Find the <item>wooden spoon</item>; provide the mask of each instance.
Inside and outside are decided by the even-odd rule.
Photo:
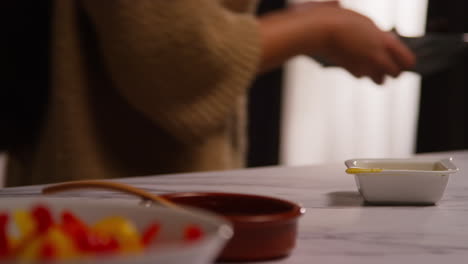
[[[42,191],[43,194],[51,194],[65,191],[81,189],[87,188],[112,190],[134,195],[141,197],[143,200],[148,201],[156,202],[166,207],[171,208],[175,208],[180,209],[181,207],[170,201],[166,199],[135,187],[125,184],[115,182],[98,180],[85,180],[79,181],[66,182],[53,185],[44,188]]]

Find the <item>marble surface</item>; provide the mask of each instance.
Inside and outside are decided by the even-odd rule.
[[[326,263],[348,263],[352,264],[383,263],[465,263],[468,258],[468,179],[465,173],[468,169],[468,151],[427,154],[418,157],[454,157],[454,163],[460,168],[460,172],[451,176],[443,199],[435,206],[366,206],[357,192],[353,177],[344,173],[345,167],[343,163],[300,167],[269,167],[234,171],[169,175],[142,177],[119,180],[156,193],[186,191],[215,191],[249,193],[274,196],[297,202],[307,209],[306,214],[300,219],[297,246],[290,257],[263,263],[293,264]],[[81,191],[59,194],[72,199],[137,199],[121,194],[104,191]],[[38,195],[42,186],[27,187],[0,189],[0,197],[23,196]]]

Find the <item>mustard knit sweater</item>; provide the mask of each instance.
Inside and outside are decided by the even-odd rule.
[[[181,172],[230,169],[242,167],[245,147],[245,116],[246,90],[256,71],[259,57],[259,42],[256,22],[252,13],[256,3],[248,0],[56,0],[54,7],[52,52],[52,84],[47,114],[35,145],[11,151],[8,167],[7,185],[12,186],[98,178],[109,178]]]

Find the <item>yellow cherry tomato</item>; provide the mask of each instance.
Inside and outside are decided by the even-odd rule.
[[[106,217],[108,218],[103,219],[95,224],[92,229],[99,233],[105,234],[115,238],[121,246],[121,252],[137,252],[141,251],[143,247],[141,243],[140,235],[138,231],[134,225],[128,220],[123,217],[118,216]]]
[[[75,246],[75,245],[71,238],[59,228],[56,226],[52,227],[52,229],[51,227],[46,236],[48,241],[52,242],[55,246],[57,251],[57,257],[60,259],[68,259],[76,257],[80,254],[79,253]]]
[[[19,239],[21,240],[21,239],[26,237],[30,235],[34,232],[36,228],[36,224],[31,215],[30,212],[23,210],[18,210],[14,212],[13,217],[15,223],[20,233]]]
[[[39,258],[40,249],[44,239],[42,236],[39,236],[35,237],[27,238],[28,241],[20,241],[20,248],[17,250],[16,255],[17,253],[17,258],[22,261],[31,261],[38,260]]]

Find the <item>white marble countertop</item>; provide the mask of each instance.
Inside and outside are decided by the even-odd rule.
[[[307,209],[306,214],[300,219],[297,246],[290,257],[263,263],[292,264],[329,263],[371,264],[380,263],[386,264],[405,263],[466,263],[468,256],[468,179],[465,174],[468,169],[468,151],[437,153],[428,156],[445,158],[452,156],[456,165],[460,168],[460,172],[451,177],[443,199],[435,206],[401,206],[397,207],[387,206],[366,206],[357,192],[353,177],[344,173],[345,167],[342,163],[316,166],[294,167],[269,167],[234,171],[167,175],[122,179],[123,182],[157,193],[184,191],[215,191],[249,193],[274,196],[297,202]],[[136,199],[125,195],[104,191],[82,191],[61,194],[61,196],[74,197],[78,199],[115,198]],[[40,185],[27,187],[0,189],[0,197],[37,195],[40,191]]]

